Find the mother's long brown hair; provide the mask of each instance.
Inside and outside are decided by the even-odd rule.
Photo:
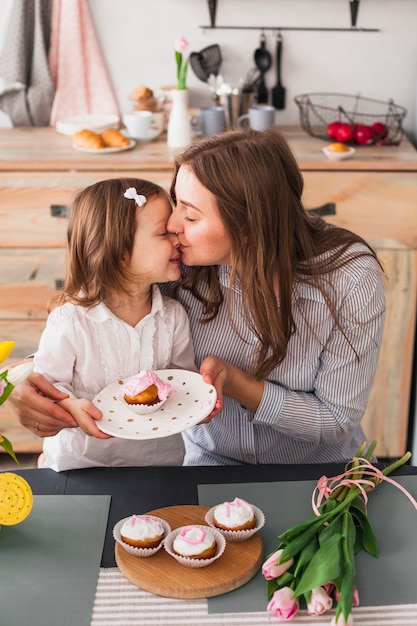
[[[124,197],[125,190],[133,186],[139,194],[145,196],[148,201],[154,197],[165,197],[170,204],[169,194],[158,185],[150,181],[134,178],[117,178],[99,181],[77,193],[71,205],[67,233],[67,253],[66,274],[63,290],[52,299],[49,309],[69,301],[82,306],[88,307],[105,300],[113,293],[129,293],[134,277],[130,276],[121,261],[129,261],[133,248],[136,229],[136,212],[137,206],[135,201]]]
[[[349,262],[355,256],[376,255],[372,248],[358,236],[346,230],[330,226],[320,218],[309,216],[302,203],[303,179],[295,158],[282,135],[273,129],[265,131],[233,131],[198,142],[177,156],[171,193],[174,203],[176,177],[179,167],[188,166],[200,182],[215,196],[220,216],[231,241],[231,284],[238,276],[242,290],[243,313],[260,343],[251,371],[257,378],[263,378],[285,358],[288,342],[295,329],[292,307],[294,281],[312,281],[322,293],[337,324],[337,315],[324,279],[326,274]],[[221,292],[215,267],[195,267],[181,284],[203,302],[203,321],[208,321],[216,315],[221,302]],[[356,242],[364,243],[367,249],[354,255],[346,251]],[[204,299],[198,287],[201,281],[207,282],[210,296]],[[274,277],[278,279],[280,305],[278,309],[274,286]],[[234,305],[229,299],[229,307]]]

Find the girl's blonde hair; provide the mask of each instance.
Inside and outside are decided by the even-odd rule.
[[[239,278],[242,294],[243,314],[260,343],[251,368],[255,376],[262,379],[285,358],[288,343],[295,330],[293,312],[294,281],[311,281],[322,293],[337,324],[337,315],[326,275],[358,256],[377,256],[371,247],[360,237],[349,231],[328,225],[325,221],[308,213],[302,204],[303,179],[295,158],[283,136],[275,128],[265,131],[232,131],[203,140],[191,146],[176,158],[174,179],[171,188],[171,196],[176,204],[175,186],[178,169],[182,166],[189,167],[200,183],[215,196],[220,217],[231,240],[231,283]],[[202,321],[207,322],[215,317],[222,301],[222,296],[216,266],[191,268],[182,282],[183,287],[190,290],[202,303]],[[352,245],[359,242],[367,246],[362,252],[350,252]],[[273,281],[277,278],[280,303],[278,308]],[[208,287],[208,297],[203,296],[200,286],[203,281]],[[233,303],[229,298],[229,310]]]
[[[129,293],[133,278],[127,273],[122,261],[128,262],[132,252],[136,227],[136,212],[137,206],[135,201],[124,197],[125,190],[133,186],[137,193],[146,197],[147,203],[152,198],[163,197],[170,203],[169,194],[160,186],[150,181],[134,178],[115,178],[97,182],[77,193],[71,205],[67,233],[67,251],[66,274],[63,289],[50,302],[49,309],[69,301],[87,307],[106,300],[111,293]]]

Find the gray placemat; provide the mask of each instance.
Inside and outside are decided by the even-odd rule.
[[[363,552],[356,556],[357,578],[361,606],[374,606],[416,603],[417,594],[417,512],[405,496],[395,486],[384,483],[369,495],[368,514],[379,542],[379,555],[377,559]],[[251,483],[222,485],[198,485],[199,505],[211,506],[224,501],[231,501],[237,496],[245,499],[263,510],[266,520],[265,526],[260,532],[266,556],[278,546],[277,536],[288,528],[301,521],[311,512],[311,496],[317,481],[293,481],[289,482]],[[208,599],[209,613],[253,612],[266,610],[267,604],[265,589],[267,584],[259,571],[256,577],[234,592]],[[395,477],[396,481],[408,490],[417,501],[417,475]]]
[[[34,496],[34,506],[29,516],[20,524],[13,526],[2,526],[0,532],[0,626],[90,626],[110,503],[111,496]]]

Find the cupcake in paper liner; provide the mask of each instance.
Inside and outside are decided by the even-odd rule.
[[[159,402],[156,402],[150,405],[144,404],[131,404],[127,403],[123,400],[128,406],[129,410],[138,415],[145,415],[153,413],[162,407],[165,403],[167,398]]]
[[[170,395],[175,393],[169,384],[161,380],[154,372],[147,370],[142,370],[140,373],[130,378],[125,384],[118,395],[119,400],[127,404],[128,408],[133,412],[140,415],[152,413],[160,409]]]
[[[184,566],[192,568],[200,568],[208,566],[220,557],[224,552],[226,545],[226,541],[223,536],[217,529],[202,525],[188,525],[173,530],[166,538],[164,542],[164,548],[166,552]],[[209,556],[201,556],[207,554]]]
[[[145,515],[133,515],[122,519],[115,524],[113,531],[113,537],[126,551],[135,556],[140,557],[149,557],[159,551],[163,545],[166,538],[171,531],[170,525],[163,519],[155,516]],[[149,547],[139,547],[135,545],[130,545],[135,543],[144,544],[149,544]]]
[[[228,542],[242,542],[247,540],[260,530],[265,525],[265,517],[262,511],[257,507],[239,498],[235,498],[233,502],[227,502],[214,506],[207,511],[205,518],[210,527],[215,528],[225,537]]]

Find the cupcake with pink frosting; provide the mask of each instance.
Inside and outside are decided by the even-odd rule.
[[[227,541],[234,542],[246,541],[262,528],[265,522],[265,517],[263,513],[259,508],[243,499],[237,497],[232,501],[227,501],[217,505],[208,510],[205,516],[205,520],[210,526],[218,529],[225,537]]]
[[[140,373],[130,378],[123,387],[118,397],[128,404],[130,409],[140,414],[152,412],[160,408],[169,396],[175,393],[172,389],[170,384],[165,382],[154,372],[147,370],[142,370]]]
[[[199,568],[207,566],[222,555],[226,547],[226,543],[225,539],[218,530],[207,526],[195,524],[197,525],[189,525],[178,528],[172,531],[165,540],[164,547],[167,553],[183,565],[193,568]]]

